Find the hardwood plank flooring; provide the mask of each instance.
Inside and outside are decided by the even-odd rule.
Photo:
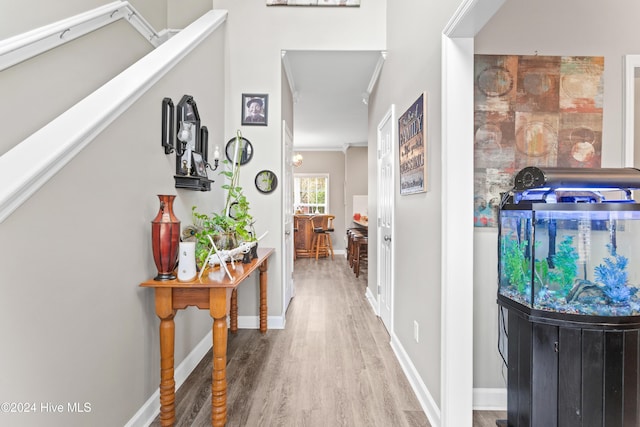
[[[229,335],[227,363],[228,398],[228,427],[324,427],[328,426],[371,427],[431,427],[391,349],[389,335],[365,298],[367,271],[363,270],[357,280],[343,257],[333,259],[297,259],[294,274],[296,294],[288,309],[286,330],[269,330],[265,336],[254,330],[241,330]],[[211,386],[212,356],[210,351],[178,390],[176,396],[176,426],[209,426],[211,418]],[[492,415],[475,414],[473,422],[476,427],[495,427],[495,418],[490,422]],[[160,426],[159,417],[150,426]]]

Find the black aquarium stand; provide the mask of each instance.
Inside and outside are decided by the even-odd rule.
[[[530,309],[499,294],[497,303],[507,310],[508,355],[507,420],[499,420],[497,426],[522,427],[640,427],[640,316],[616,317],[606,317],[556,313]]]

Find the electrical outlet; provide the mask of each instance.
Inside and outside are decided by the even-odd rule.
[[[417,344],[419,341],[419,325],[417,321],[414,321],[414,338]]]

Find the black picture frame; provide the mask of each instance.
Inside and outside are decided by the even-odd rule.
[[[238,164],[243,165],[247,163],[252,159],[254,151],[253,147],[251,143],[247,138],[241,137],[240,140],[239,154]],[[235,148],[236,138],[231,138],[227,143],[225,149],[225,155],[228,161],[232,163],[235,152],[234,153]]]
[[[206,166],[205,162],[201,153],[196,152],[192,152],[192,170],[194,175],[201,177],[207,178]]]
[[[244,126],[268,126],[268,94],[242,94],[242,103],[241,124]]]
[[[273,171],[267,170],[263,170],[258,172],[255,178],[255,183],[257,190],[262,193],[267,194],[273,192],[277,188],[278,182],[277,177]]]

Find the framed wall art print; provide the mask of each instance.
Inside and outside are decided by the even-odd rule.
[[[405,195],[426,192],[427,182],[427,93],[423,93],[419,97],[398,120],[398,128],[400,179],[400,194]]]

